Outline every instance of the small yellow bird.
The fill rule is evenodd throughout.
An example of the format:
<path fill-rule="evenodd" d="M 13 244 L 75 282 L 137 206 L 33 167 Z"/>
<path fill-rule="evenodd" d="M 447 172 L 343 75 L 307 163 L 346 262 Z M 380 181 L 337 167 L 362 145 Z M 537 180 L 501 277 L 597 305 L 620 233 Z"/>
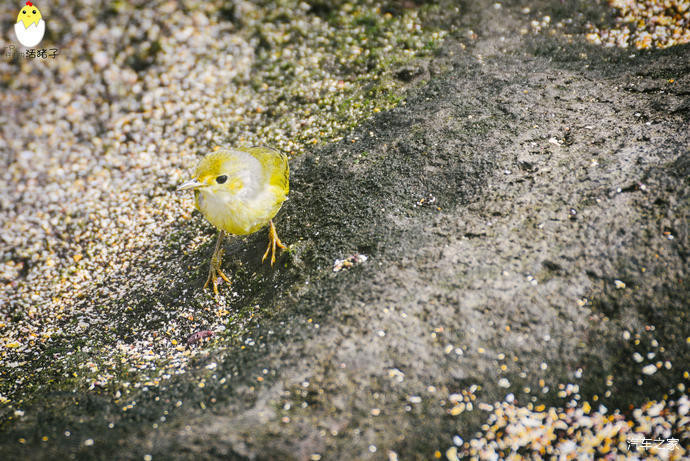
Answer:
<path fill-rule="evenodd" d="M 199 163 L 192 179 L 179 186 L 177 191 L 194 190 L 196 207 L 208 221 L 220 230 L 213 255 L 211 259 L 209 273 L 204 289 L 212 282 L 215 295 L 218 296 L 217 279 L 220 275 L 228 284 L 230 281 L 220 268 L 224 251 L 221 246 L 224 234 L 247 235 L 255 232 L 269 224 L 269 245 L 262 259 L 262 263 L 271 251 L 271 266 L 275 263 L 276 246 L 282 249 L 287 249 L 279 239 L 272 220 L 286 199 L 289 191 L 289 169 L 287 155 L 266 147 L 250 147 L 252 148 L 222 149 L 208 154 Z"/>

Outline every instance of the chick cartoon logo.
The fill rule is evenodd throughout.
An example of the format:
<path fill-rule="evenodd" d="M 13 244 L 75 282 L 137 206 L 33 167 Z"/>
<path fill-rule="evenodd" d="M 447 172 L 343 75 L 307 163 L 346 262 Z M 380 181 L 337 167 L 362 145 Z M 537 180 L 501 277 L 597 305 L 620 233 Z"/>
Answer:
<path fill-rule="evenodd" d="M 31 1 L 27 1 L 25 6 L 21 8 L 14 26 L 15 33 L 19 42 L 26 47 L 34 47 L 40 43 L 45 33 L 45 22 L 42 18 L 40 11 Z"/>

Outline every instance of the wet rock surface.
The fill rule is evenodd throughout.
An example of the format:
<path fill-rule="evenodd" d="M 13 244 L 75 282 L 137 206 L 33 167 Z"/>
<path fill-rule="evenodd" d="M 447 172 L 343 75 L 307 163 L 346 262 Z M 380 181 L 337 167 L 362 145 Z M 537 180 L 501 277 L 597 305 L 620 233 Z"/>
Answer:
<path fill-rule="evenodd" d="M 561 35 L 520 35 L 525 20 L 517 7 L 494 8 L 480 1 L 478 6 L 464 5 L 455 21 L 461 32 L 471 22 L 474 39 L 460 33 L 446 42 L 429 63 L 401 67 L 400 79 L 428 79 L 411 90 L 402 106 L 379 114 L 347 134 L 342 140 L 307 153 L 291 161 L 291 195 L 276 220 L 281 239 L 291 245 L 273 270 L 258 264 L 266 242 L 263 232 L 228 244 L 226 255 L 239 254 L 239 262 L 226 263 L 239 276 L 229 308 L 250 315 L 240 335 L 227 331 L 193 347 L 207 350 L 191 362 L 186 373 L 121 401 L 106 392 L 49 393 L 31 403 L 24 417 L 5 424 L 0 451 L 11 458 L 39 457 L 89 459 L 249 459 L 429 459 L 452 444 L 455 433 L 469 441 L 488 417 L 479 405 L 503 401 L 509 393 L 517 403 L 563 407 L 573 400 L 599 403 L 625 413 L 649 400 L 678 399 L 687 380 L 688 348 L 688 219 L 690 215 L 689 46 L 646 52 L 596 47 Z M 192 288 L 201 290 L 209 246 L 180 259 L 176 280 L 189 264 L 201 267 L 186 280 Z M 188 300 L 180 287 L 159 285 L 145 293 L 174 310 Z M 454 411 L 456 394 L 472 395 L 473 410 Z M 135 293 L 129 299 L 135 312 L 151 308 Z M 577 392 L 559 395 L 567 384 L 579 386 Z"/>

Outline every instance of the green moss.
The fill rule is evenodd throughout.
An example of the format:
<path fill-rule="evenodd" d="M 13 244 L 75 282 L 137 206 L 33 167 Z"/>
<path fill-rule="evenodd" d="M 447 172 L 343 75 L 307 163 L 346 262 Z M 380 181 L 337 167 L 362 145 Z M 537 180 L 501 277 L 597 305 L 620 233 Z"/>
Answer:
<path fill-rule="evenodd" d="M 291 1 L 264 2 L 255 12 L 258 20 L 241 32 L 257 42 L 259 52 L 249 81 L 238 81 L 239 86 L 248 84 L 263 115 L 258 121 L 253 118 L 251 127 L 240 121 L 229 128 L 229 136 L 250 143 L 260 143 L 265 139 L 271 139 L 272 144 L 293 154 L 300 154 L 315 144 L 330 143 L 357 124 L 381 111 L 391 109 L 402 101 L 404 90 L 408 83 L 395 79 L 392 74 L 396 67 L 430 55 L 441 43 L 444 32 L 423 26 L 427 9 L 406 9 L 397 16 L 382 12 L 381 7 L 373 2 L 350 3 L 346 2 L 329 6 L 327 13 L 318 5 L 312 6 L 300 18 L 300 3 Z"/>

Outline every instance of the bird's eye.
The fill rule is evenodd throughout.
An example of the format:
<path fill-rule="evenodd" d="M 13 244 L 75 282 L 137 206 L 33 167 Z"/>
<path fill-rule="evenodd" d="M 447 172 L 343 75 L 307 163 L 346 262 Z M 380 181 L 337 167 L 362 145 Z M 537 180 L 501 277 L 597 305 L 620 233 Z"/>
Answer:
<path fill-rule="evenodd" d="M 22 14 L 26 14 L 26 11 L 24 10 L 23 9 Z"/>
<path fill-rule="evenodd" d="M 33 10 L 32 13 L 35 14 L 36 14 L 36 10 Z"/>
<path fill-rule="evenodd" d="M 227 176 L 225 175 L 221 175 L 216 178 L 216 182 L 219 184 L 222 184 L 226 182 L 227 180 Z"/>

